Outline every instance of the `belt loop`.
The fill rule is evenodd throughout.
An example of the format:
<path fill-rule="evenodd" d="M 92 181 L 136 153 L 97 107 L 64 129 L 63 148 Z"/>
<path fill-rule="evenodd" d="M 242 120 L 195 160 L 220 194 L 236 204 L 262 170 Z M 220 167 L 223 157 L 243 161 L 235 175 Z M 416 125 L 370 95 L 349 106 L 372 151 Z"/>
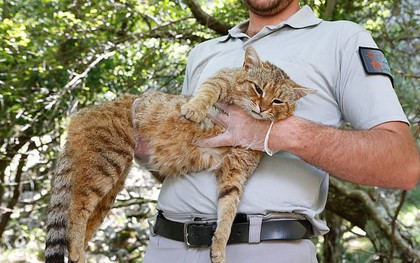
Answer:
<path fill-rule="evenodd" d="M 147 221 L 149 228 L 150 233 L 152 236 L 156 236 L 157 235 L 154 230 L 155 225 L 158 214 L 156 214 L 152 217 L 147 219 Z"/>
<path fill-rule="evenodd" d="M 260 243 L 261 241 L 261 231 L 262 219 L 263 219 L 261 215 L 249 215 L 249 233 L 248 242 L 251 243 Z"/>

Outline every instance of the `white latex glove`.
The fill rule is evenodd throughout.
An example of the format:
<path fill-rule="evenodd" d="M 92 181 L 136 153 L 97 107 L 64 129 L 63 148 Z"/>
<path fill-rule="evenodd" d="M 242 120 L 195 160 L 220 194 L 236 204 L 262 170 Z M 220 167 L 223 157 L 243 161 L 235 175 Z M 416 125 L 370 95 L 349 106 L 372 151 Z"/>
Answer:
<path fill-rule="evenodd" d="M 268 144 L 269 134 L 273 123 L 269 121 L 259 120 L 255 119 L 238 106 L 234 105 L 217 105 L 225 112 L 207 116 L 215 123 L 224 128 L 224 132 L 217 136 L 209 138 L 205 138 L 197 140 L 196 144 L 201 147 L 207 147 L 238 146 L 255 150 L 265 151 L 270 155 L 274 154 L 268 148 Z"/>

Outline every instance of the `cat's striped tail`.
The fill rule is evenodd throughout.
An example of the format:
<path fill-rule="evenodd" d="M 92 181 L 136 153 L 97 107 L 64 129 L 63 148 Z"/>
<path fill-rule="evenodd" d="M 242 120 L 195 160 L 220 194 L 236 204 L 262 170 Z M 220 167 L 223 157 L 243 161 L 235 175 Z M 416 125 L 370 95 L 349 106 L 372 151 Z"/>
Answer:
<path fill-rule="evenodd" d="M 55 172 L 52 184 L 52 192 L 47 222 L 47 229 L 45 253 L 45 263 L 65 263 L 65 256 L 67 252 L 67 242 L 68 244 L 67 235 L 67 214 L 70 206 L 71 190 L 72 167 L 68 155 L 68 151 L 65 146 L 60 156 Z"/>

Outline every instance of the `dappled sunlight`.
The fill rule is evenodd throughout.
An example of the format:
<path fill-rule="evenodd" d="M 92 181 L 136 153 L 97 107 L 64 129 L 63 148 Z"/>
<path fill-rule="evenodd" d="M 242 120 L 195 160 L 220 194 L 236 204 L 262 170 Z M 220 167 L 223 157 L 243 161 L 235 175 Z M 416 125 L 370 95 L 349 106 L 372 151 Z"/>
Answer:
<path fill-rule="evenodd" d="M 246 18 L 247 12 L 238 0 L 191 1 L 89 0 L 84 1 L 46 0 L 0 1 L 0 255 L 0 262 L 44 262 L 46 220 L 53 173 L 66 140 L 66 128 L 71 114 L 85 107 L 114 99 L 124 93 L 138 94 L 150 90 L 158 90 L 170 93 L 180 93 L 184 78 L 187 58 L 191 48 L 204 41 L 226 34 L 227 29 Z M 338 251 L 341 262 L 372 262 L 376 260 L 387 260 L 390 256 L 401 257 L 405 252 L 420 248 L 420 186 L 410 191 L 395 222 L 393 218 L 400 201 L 401 191 L 362 187 L 331 180 L 329 207 L 341 221 L 337 225 L 331 224 L 338 234 L 334 241 L 337 246 L 326 248 L 323 236 L 316 241 L 321 262 L 328 252 Z M 391 64 L 394 81 L 394 88 L 408 117 L 413 132 L 419 131 L 419 88 L 418 37 L 412 31 L 418 27 L 418 2 L 411 0 L 386 1 L 378 0 L 335 1 L 331 6 L 332 1 L 302 0 L 300 4 L 311 4 L 316 14 L 328 20 L 351 20 L 369 30 Z M 109 214 L 90 243 L 88 249 L 89 262 L 140 262 L 147 247 L 149 230 L 146 219 L 156 213 L 156 202 L 161 185 L 148 173 L 133 164 L 133 169 Z M 193 13 L 191 3 L 198 3 L 206 13 Z M 395 237 L 394 252 L 389 249 L 389 237 Z M 393 236 L 388 234 L 393 222 L 397 225 Z M 207 17 L 219 22 L 218 27 L 208 22 Z M 373 246 L 377 239 L 385 246 Z M 402 262 L 397 258 L 389 262 Z"/>

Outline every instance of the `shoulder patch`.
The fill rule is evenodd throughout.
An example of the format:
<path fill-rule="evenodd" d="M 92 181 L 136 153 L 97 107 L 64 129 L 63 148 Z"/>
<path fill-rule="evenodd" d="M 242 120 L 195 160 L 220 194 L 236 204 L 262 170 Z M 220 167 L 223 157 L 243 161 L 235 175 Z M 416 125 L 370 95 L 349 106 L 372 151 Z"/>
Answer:
<path fill-rule="evenodd" d="M 389 76 L 392 82 L 393 82 L 393 77 L 391 73 L 390 67 L 386 58 L 382 50 L 376 48 L 366 47 L 361 47 L 360 45 L 359 50 L 359 54 L 361 58 L 364 68 L 367 74 L 379 74 Z"/>

